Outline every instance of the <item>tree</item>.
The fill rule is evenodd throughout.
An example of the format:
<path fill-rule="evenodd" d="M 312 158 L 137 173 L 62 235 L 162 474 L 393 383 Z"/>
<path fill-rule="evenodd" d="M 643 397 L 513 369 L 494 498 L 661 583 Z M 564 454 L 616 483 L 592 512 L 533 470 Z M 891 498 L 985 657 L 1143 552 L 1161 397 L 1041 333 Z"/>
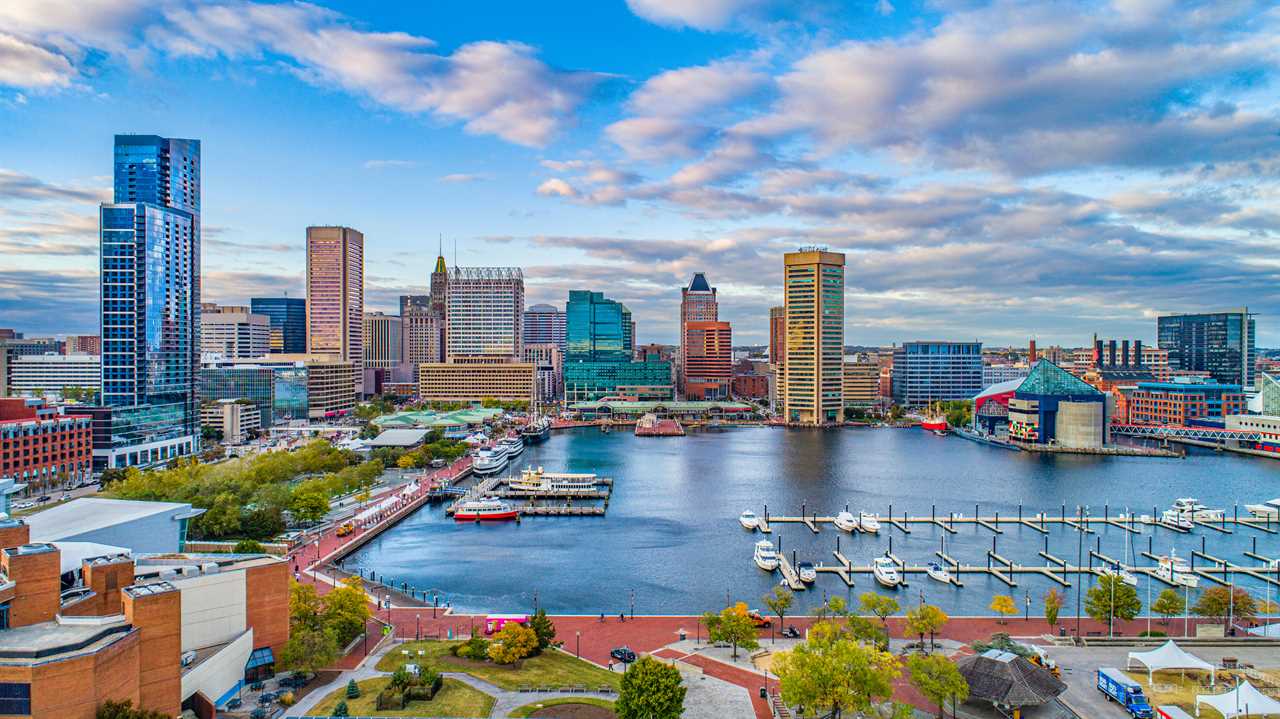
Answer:
<path fill-rule="evenodd" d="M 329 500 L 330 493 L 321 482 L 306 482 L 293 493 L 290 508 L 294 518 L 302 522 L 316 522 L 324 518 L 330 509 Z"/>
<path fill-rule="evenodd" d="M 1016 604 L 1011 596 L 1007 595 L 994 595 L 989 608 L 993 611 L 1001 615 L 1000 624 L 1007 624 L 1007 616 L 1017 615 L 1018 611 Z"/>
<path fill-rule="evenodd" d="M 1056 589 L 1050 587 L 1044 598 L 1044 615 L 1048 623 L 1051 627 L 1057 625 L 1060 611 L 1064 603 L 1064 596 Z"/>
<path fill-rule="evenodd" d="M 744 602 L 721 610 L 718 615 L 710 612 L 706 613 L 702 620 L 708 630 L 708 637 L 711 642 L 724 642 L 731 643 L 733 647 L 732 657 L 736 660 L 739 646 L 750 651 L 758 648 L 757 633 Z"/>
<path fill-rule="evenodd" d="M 614 706 L 614 712 L 619 719 L 678 719 L 682 714 L 686 691 L 679 672 L 674 666 L 666 664 L 649 656 L 644 656 L 632 665 L 622 678 L 620 692 Z"/>
<path fill-rule="evenodd" d="M 396 466 L 401 469 L 410 469 L 416 467 L 416 456 L 412 453 L 407 453 L 400 456 L 396 461 Z"/>
<path fill-rule="evenodd" d="M 1135 589 L 1124 582 L 1118 575 L 1101 575 L 1097 583 L 1087 591 L 1085 602 L 1085 613 L 1093 619 L 1110 624 L 1116 618 L 1130 620 L 1136 617 L 1141 610 L 1142 604 Z"/>
<path fill-rule="evenodd" d="M 360 698 L 361 694 L 361 691 L 355 680 L 351 678 L 346 688 L 346 697 L 350 699 Z"/>
<path fill-rule="evenodd" d="M 878 714 L 877 705 L 892 695 L 894 682 L 901 674 L 900 663 L 891 653 L 851 638 L 836 622 L 822 621 L 810 628 L 809 638 L 791 650 L 774 656 L 773 671 L 779 678 L 783 700 L 790 705 L 802 705 L 830 711 L 830 717 L 837 718 L 846 710 Z"/>
<path fill-rule="evenodd" d="M 504 625 L 502 629 L 496 633 L 488 648 L 488 657 L 497 664 L 511 664 L 532 654 L 538 649 L 538 638 L 533 630 L 521 624 L 512 622 Z"/>
<path fill-rule="evenodd" d="M 864 592 L 858 597 L 861 610 L 879 618 L 887 640 L 888 634 L 887 618 L 899 611 L 899 604 L 894 598 L 873 592 Z"/>
<path fill-rule="evenodd" d="M 237 542 L 232 551 L 237 554 L 262 554 L 264 550 L 261 543 L 252 539 L 242 539 Z"/>
<path fill-rule="evenodd" d="M 545 649 L 551 645 L 555 638 L 556 632 L 554 625 L 547 615 L 545 609 L 539 608 L 532 617 L 529 622 L 529 627 L 535 634 L 537 638 L 539 650 Z"/>
<path fill-rule="evenodd" d="M 907 630 L 920 636 L 920 641 L 923 646 L 923 638 L 926 633 L 930 636 L 930 647 L 935 646 L 934 637 L 949 620 L 948 615 L 938 607 L 926 604 L 922 604 L 914 609 L 908 611 L 906 615 L 906 622 Z"/>
<path fill-rule="evenodd" d="M 291 633 L 300 631 L 304 629 L 318 630 L 322 628 L 322 617 L 324 610 L 324 604 L 318 594 L 314 585 L 291 581 L 289 605 L 290 629 Z"/>
<path fill-rule="evenodd" d="M 1186 610 L 1186 602 L 1184 596 L 1175 589 L 1171 588 L 1164 588 L 1151 606 L 1151 610 L 1163 616 L 1162 624 L 1167 625 L 1171 617 L 1181 614 Z"/>
<path fill-rule="evenodd" d="M 339 700 L 334 709 L 331 715 L 333 717 L 349 717 L 349 711 L 348 706 L 345 700 Z"/>
<path fill-rule="evenodd" d="M 766 606 L 779 617 L 779 631 L 785 630 L 785 616 L 794 601 L 794 593 L 787 587 L 782 585 L 778 585 L 773 588 L 772 593 L 763 597 L 763 601 Z"/>
<path fill-rule="evenodd" d="M 324 626 L 332 631 L 339 644 L 343 646 L 363 633 L 366 624 L 372 615 L 368 598 L 363 588 L 363 582 L 359 576 L 350 576 L 323 597 L 324 610 L 322 620 Z"/>
<path fill-rule="evenodd" d="M 291 630 L 289 639 L 284 646 L 280 659 L 282 666 L 307 674 L 313 674 L 337 661 L 339 650 L 338 644 L 331 629 L 321 629 L 303 628 L 299 630 Z"/>
<path fill-rule="evenodd" d="M 1240 587 L 1228 587 L 1216 586 L 1204 590 L 1192 608 L 1193 613 L 1203 617 L 1223 620 L 1225 627 L 1232 618 L 1243 621 L 1249 621 L 1256 618 L 1257 610 L 1257 602 L 1247 591 Z"/>
<path fill-rule="evenodd" d="M 969 697 L 969 687 L 966 680 L 952 661 L 943 655 L 913 655 L 907 660 L 910 673 L 910 682 L 920 693 L 937 706 L 940 718 L 945 716 L 944 705 L 948 699 L 961 703 Z"/>

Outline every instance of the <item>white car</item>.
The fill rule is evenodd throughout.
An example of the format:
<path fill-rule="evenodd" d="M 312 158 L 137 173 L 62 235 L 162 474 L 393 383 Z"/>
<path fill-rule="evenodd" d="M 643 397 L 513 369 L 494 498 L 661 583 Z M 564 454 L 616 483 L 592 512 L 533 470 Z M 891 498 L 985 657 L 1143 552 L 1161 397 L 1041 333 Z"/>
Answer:
<path fill-rule="evenodd" d="M 27 509 L 34 507 L 34 503 L 29 501 L 24 501 L 12 504 L 12 509 L 16 510 L 20 510 Z"/>

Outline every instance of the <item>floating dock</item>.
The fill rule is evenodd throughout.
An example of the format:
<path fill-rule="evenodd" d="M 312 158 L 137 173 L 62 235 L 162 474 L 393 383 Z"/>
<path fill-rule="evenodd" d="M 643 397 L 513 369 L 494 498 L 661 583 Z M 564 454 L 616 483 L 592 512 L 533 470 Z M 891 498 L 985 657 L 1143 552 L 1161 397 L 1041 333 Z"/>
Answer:
<path fill-rule="evenodd" d="M 463 502 L 485 498 L 533 500 L 514 507 L 521 516 L 604 516 L 612 491 L 613 479 L 599 477 L 594 488 L 577 487 L 513 488 L 510 484 L 515 481 L 512 477 L 492 476 L 483 479 L 460 495 L 454 494 L 455 500 L 444 509 L 447 516 L 452 516 Z M 593 504 L 575 505 L 574 500 L 603 500 L 604 504 Z M 556 503 L 537 503 L 538 500 L 564 500 Z"/>

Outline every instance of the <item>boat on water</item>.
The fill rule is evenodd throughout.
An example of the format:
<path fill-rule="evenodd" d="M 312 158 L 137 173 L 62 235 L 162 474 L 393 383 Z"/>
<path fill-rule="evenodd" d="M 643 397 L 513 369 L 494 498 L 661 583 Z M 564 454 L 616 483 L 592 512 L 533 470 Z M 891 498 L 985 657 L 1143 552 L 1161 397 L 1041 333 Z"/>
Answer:
<path fill-rule="evenodd" d="M 1198 587 L 1198 577 L 1192 573 L 1188 562 L 1185 558 L 1177 557 L 1175 552 L 1171 550 L 1170 555 L 1159 558 L 1155 571 L 1157 577 L 1171 584 L 1193 588 Z"/>
<path fill-rule="evenodd" d="M 929 413 L 920 421 L 920 427 L 926 431 L 930 431 L 940 436 L 947 434 L 951 429 L 944 414 L 939 406 L 930 407 Z"/>
<path fill-rule="evenodd" d="M 1221 509 L 1212 509 L 1201 503 L 1196 498 L 1184 497 L 1175 500 L 1171 508 L 1164 511 L 1162 518 L 1167 523 L 1174 523 L 1174 520 L 1184 518 L 1191 521 L 1210 522 L 1221 522 L 1225 517 L 1225 511 Z"/>
<path fill-rule="evenodd" d="M 834 527 L 844 531 L 851 532 L 858 531 L 860 527 L 858 519 L 851 513 L 847 511 L 840 511 L 833 520 Z"/>
<path fill-rule="evenodd" d="M 888 588 L 896 588 L 902 583 L 901 575 L 896 564 L 890 559 L 886 557 L 878 557 L 873 560 L 872 567 L 872 573 L 877 582 Z"/>
<path fill-rule="evenodd" d="M 775 548 L 772 542 L 768 540 L 762 540 L 756 543 L 754 553 L 754 561 L 760 569 L 770 572 L 774 571 L 779 567 L 780 563 L 779 557 Z"/>
<path fill-rule="evenodd" d="M 1280 496 L 1262 503 L 1245 505 L 1245 509 L 1255 516 L 1264 518 L 1277 519 L 1280 515 Z"/>
<path fill-rule="evenodd" d="M 880 523 L 878 515 L 871 514 L 864 512 L 859 512 L 858 523 L 862 530 L 871 533 L 877 533 L 880 529 Z"/>
<path fill-rule="evenodd" d="M 753 531 L 758 528 L 759 520 L 757 516 L 750 510 L 745 510 L 740 514 L 739 519 L 741 526 L 745 529 Z"/>
<path fill-rule="evenodd" d="M 455 521 L 503 521 L 514 520 L 518 518 L 518 511 L 509 504 L 499 500 L 487 498 L 476 500 L 468 500 L 461 503 L 455 508 L 454 517 Z"/>
<path fill-rule="evenodd" d="M 1167 511 L 1161 515 L 1160 521 L 1168 525 L 1185 530 L 1190 530 L 1194 528 L 1194 524 L 1191 515 Z"/>
<path fill-rule="evenodd" d="M 930 578 L 943 583 L 952 583 L 952 576 L 949 570 L 945 568 L 936 561 L 932 561 L 927 565 L 926 572 Z"/>
<path fill-rule="evenodd" d="M 1135 587 L 1137 586 L 1138 580 L 1134 574 L 1124 567 L 1120 565 L 1113 566 L 1111 565 L 1105 565 L 1098 570 L 1099 576 L 1107 576 L 1118 577 L 1124 584 Z"/>
<path fill-rule="evenodd" d="M 539 417 L 528 424 L 521 430 L 521 437 L 526 445 L 539 444 L 546 440 L 549 437 L 551 428 L 551 420 L 546 417 Z"/>
<path fill-rule="evenodd" d="M 816 581 L 817 575 L 815 566 L 811 562 L 805 561 L 797 562 L 796 568 L 799 579 L 803 582 L 808 583 L 812 583 Z"/>
<path fill-rule="evenodd" d="M 479 449 L 472 463 L 472 471 L 478 475 L 490 475 L 498 472 L 507 466 L 508 456 L 505 448 L 500 445 Z"/>
<path fill-rule="evenodd" d="M 508 481 L 509 488 L 513 490 L 526 491 L 561 491 L 571 490 L 582 491 L 595 489 L 601 482 L 599 476 L 593 473 L 563 473 L 547 472 L 540 466 L 536 469 L 528 467 L 521 471 L 520 479 L 512 479 Z"/>
<path fill-rule="evenodd" d="M 524 440 L 518 436 L 511 436 L 500 439 L 496 445 L 505 449 L 509 459 L 516 457 L 524 451 Z"/>

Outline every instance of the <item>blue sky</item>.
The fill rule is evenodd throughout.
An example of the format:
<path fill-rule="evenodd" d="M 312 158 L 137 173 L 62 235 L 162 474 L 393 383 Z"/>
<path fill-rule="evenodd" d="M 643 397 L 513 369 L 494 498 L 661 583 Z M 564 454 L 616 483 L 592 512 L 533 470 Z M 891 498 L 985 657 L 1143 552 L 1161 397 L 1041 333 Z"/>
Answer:
<path fill-rule="evenodd" d="M 155 133 L 203 140 L 205 300 L 235 303 L 257 294 L 302 293 L 304 227 L 343 223 L 365 232 L 367 307 L 392 310 L 399 294 L 423 291 L 440 235 L 461 265 L 513 264 L 526 271 L 529 302 L 562 302 L 569 288 L 600 289 L 632 306 L 642 341 L 674 341 L 680 288 L 695 271 L 707 271 L 740 343 L 764 341 L 768 306 L 779 303 L 783 251 L 817 243 L 848 254 L 846 341 L 871 344 L 926 338 L 1085 345 L 1093 333 L 1153 339 L 1155 314 L 1244 305 L 1259 313 L 1259 344 L 1280 345 L 1277 243 L 1280 223 L 1280 103 L 1276 83 L 1280 11 L 1270 2 L 1135 0 L 1072 3 L 731 0 L 604 0 L 543 4 L 489 1 L 416 3 L 88 0 L 7 0 L 0 8 L 0 324 L 36 334 L 96 332 L 96 203 L 108 197 L 113 133 Z"/>

